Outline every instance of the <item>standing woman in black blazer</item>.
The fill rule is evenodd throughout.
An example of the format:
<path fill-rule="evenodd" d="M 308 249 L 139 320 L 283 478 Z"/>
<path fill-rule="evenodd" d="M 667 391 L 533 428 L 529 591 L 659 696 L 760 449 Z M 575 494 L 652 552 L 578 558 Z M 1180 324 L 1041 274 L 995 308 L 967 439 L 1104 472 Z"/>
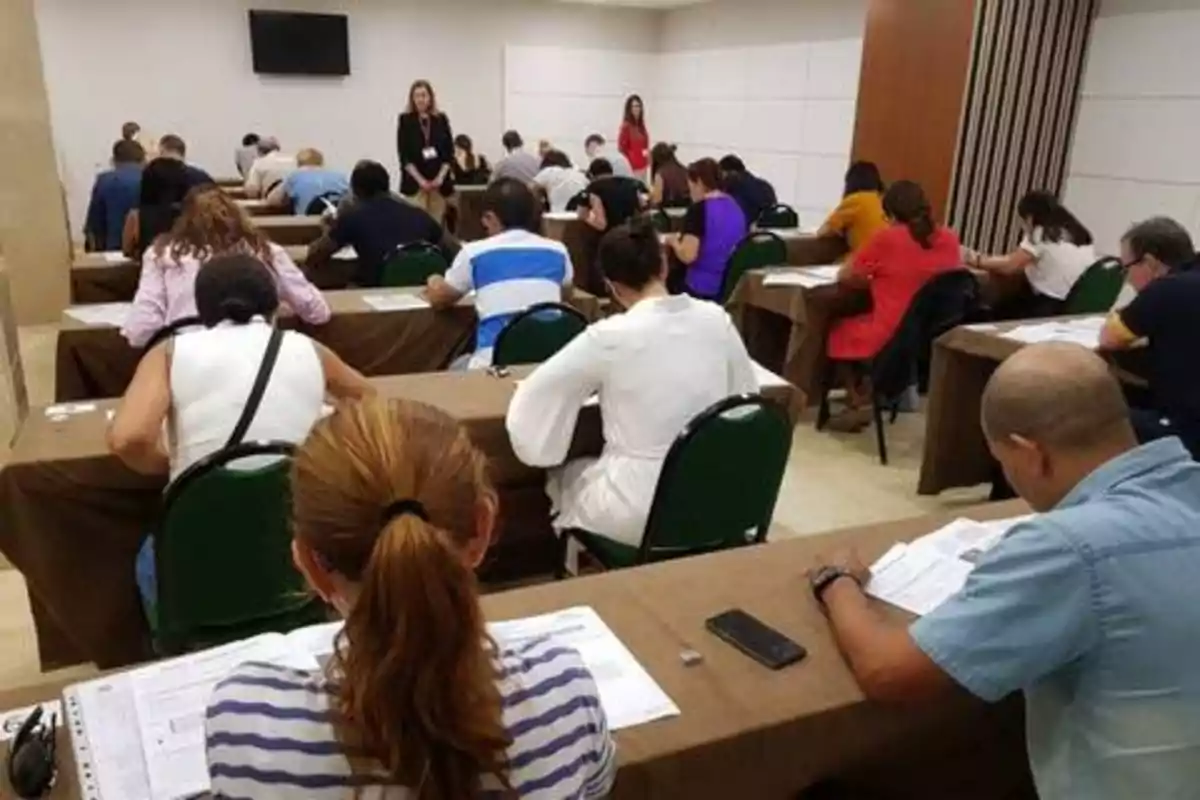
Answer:
<path fill-rule="evenodd" d="M 440 223 L 446 211 L 447 199 L 455 192 L 451 170 L 454 159 L 454 141 L 448 118 L 438 110 L 434 91 L 429 81 L 421 79 L 414 82 L 411 86 L 407 110 L 398 117 L 397 144 L 401 173 L 401 194 L 426 211 Z"/>

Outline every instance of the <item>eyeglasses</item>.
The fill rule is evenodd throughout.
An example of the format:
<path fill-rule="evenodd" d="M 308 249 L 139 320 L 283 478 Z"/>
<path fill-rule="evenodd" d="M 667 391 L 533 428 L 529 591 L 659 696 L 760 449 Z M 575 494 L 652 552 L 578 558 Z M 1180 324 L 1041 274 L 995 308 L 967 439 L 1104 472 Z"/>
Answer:
<path fill-rule="evenodd" d="M 34 800 L 47 796 L 54 785 L 57 772 L 55 756 L 56 747 L 57 715 L 52 713 L 48 725 L 42 724 L 43 709 L 39 705 L 22 724 L 10 746 L 7 767 L 9 782 L 18 797 L 24 800 Z"/>

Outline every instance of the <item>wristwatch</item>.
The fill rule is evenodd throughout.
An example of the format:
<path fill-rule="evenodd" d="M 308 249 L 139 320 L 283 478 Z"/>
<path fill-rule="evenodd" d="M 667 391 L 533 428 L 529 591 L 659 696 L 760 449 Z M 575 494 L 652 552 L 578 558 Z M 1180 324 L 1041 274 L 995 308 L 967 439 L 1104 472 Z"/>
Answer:
<path fill-rule="evenodd" d="M 861 581 L 850 571 L 842 567 L 826 566 L 817 571 L 811 579 L 811 586 L 813 594 L 818 602 L 824 605 L 823 594 L 833 583 L 842 578 L 849 578 L 861 587 Z"/>

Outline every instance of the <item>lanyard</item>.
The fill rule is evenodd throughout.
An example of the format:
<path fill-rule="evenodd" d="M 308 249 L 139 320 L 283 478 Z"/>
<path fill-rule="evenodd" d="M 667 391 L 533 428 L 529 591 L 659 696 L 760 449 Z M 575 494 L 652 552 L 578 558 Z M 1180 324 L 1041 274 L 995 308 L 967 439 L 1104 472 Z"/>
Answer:
<path fill-rule="evenodd" d="M 431 141 L 431 127 L 432 117 L 420 117 L 419 122 L 422 132 L 425 146 L 428 147 Z"/>

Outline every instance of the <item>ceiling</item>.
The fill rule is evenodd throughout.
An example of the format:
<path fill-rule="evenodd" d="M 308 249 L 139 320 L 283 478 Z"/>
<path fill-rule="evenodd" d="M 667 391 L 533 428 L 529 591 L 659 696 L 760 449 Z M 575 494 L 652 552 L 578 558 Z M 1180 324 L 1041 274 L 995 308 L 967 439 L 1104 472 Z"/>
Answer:
<path fill-rule="evenodd" d="M 558 2 L 606 6 L 635 7 L 657 9 L 668 9 L 701 4 L 711 0 L 560 0 Z"/>

